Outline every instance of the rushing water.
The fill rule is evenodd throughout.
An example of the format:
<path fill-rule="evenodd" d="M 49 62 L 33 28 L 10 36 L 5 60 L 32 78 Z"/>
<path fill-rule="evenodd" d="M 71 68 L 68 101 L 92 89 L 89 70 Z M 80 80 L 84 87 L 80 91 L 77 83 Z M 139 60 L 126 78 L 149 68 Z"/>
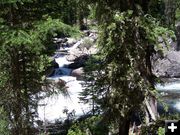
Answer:
<path fill-rule="evenodd" d="M 157 84 L 156 87 L 161 94 L 163 98 L 163 99 L 167 104 L 169 107 L 169 112 L 176 113 L 180 113 L 180 80 L 178 79 L 172 79 L 168 80 L 165 84 Z M 162 109 L 162 106 L 161 107 Z"/>
<path fill-rule="evenodd" d="M 39 119 L 45 121 L 43 120 L 53 121 L 57 119 L 62 118 L 63 119 L 67 117 L 65 113 L 63 113 L 63 110 L 66 109 L 70 112 L 74 111 L 76 116 L 82 115 L 90 110 L 90 106 L 89 105 L 85 105 L 81 103 L 80 102 L 78 96 L 79 98 L 79 93 L 82 92 L 82 87 L 81 82 L 83 81 L 79 81 L 74 77 L 70 76 L 72 69 L 66 68 L 66 65 L 70 64 L 72 62 L 67 61 L 65 55 L 59 54 L 57 53 L 54 57 L 56 62 L 58 63 L 59 67 L 58 69 L 55 69 L 54 75 L 48 78 L 48 79 L 55 80 L 61 79 L 65 81 L 67 84 L 70 97 L 64 97 L 64 96 L 60 94 L 56 95 L 53 95 L 42 100 L 39 103 L 38 109 Z M 160 92 L 163 97 L 163 99 L 169 106 L 170 110 L 177 112 L 180 112 L 180 80 L 172 79 L 163 85 L 161 84 L 157 84 L 156 87 Z M 67 52 L 70 52 L 74 49 L 78 47 L 83 41 L 83 39 L 82 39 L 76 43 L 71 47 L 67 48 L 65 48 Z"/>
<path fill-rule="evenodd" d="M 90 110 L 90 106 L 82 103 L 81 104 L 79 98 L 79 93 L 82 92 L 82 84 L 81 86 L 82 81 L 80 81 L 76 80 L 76 77 L 69 76 L 72 70 L 68 68 L 64 67 L 67 65 L 71 63 L 72 62 L 67 61 L 65 55 L 59 54 L 61 55 L 56 54 L 54 57 L 56 62 L 58 63 L 59 67 L 58 69 L 55 69 L 54 75 L 50 77 L 47 78 L 51 80 L 56 80 L 60 79 L 64 80 L 67 84 L 68 89 L 69 97 L 65 97 L 61 94 L 55 95 L 53 95 L 42 100 L 39 103 L 38 109 L 39 119 L 45 121 L 43 120 L 53 121 L 57 119 L 63 119 L 67 117 L 68 116 L 64 113 L 63 112 L 64 109 L 68 109 L 69 112 L 75 112 L 75 116 L 83 115 L 83 114 L 88 112 Z M 77 48 L 82 42 L 82 40 L 80 40 L 73 46 L 69 48 L 65 48 L 70 52 L 73 49 Z"/>

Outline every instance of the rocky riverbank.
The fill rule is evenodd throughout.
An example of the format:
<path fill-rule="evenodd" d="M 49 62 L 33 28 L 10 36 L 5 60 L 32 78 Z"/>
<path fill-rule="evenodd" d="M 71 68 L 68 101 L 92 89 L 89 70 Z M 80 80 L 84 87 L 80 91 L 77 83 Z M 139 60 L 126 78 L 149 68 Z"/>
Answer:
<path fill-rule="evenodd" d="M 180 78 L 180 53 L 179 51 L 175 51 L 174 50 L 167 52 L 163 58 L 159 58 L 153 62 L 153 71 L 156 76 L 164 78 Z"/>
<path fill-rule="evenodd" d="M 79 40 L 72 38 L 54 38 L 54 42 L 57 49 L 57 51 L 56 51 L 53 59 L 52 60 L 51 65 L 46 72 L 47 76 L 53 76 L 55 72 L 55 69 L 60 68 L 55 60 L 55 58 L 59 58 L 58 57 L 63 55 L 66 59 L 68 62 L 68 64 L 65 64 L 65 67 L 71 69 L 71 76 L 77 77 L 77 79 L 81 79 L 81 77 L 83 73 L 83 68 L 85 65 L 85 63 L 89 58 L 91 54 L 95 54 L 97 51 L 96 45 L 97 35 L 97 31 L 93 30 L 86 30 L 88 31 L 84 31 L 84 36 L 79 39 Z M 63 64 L 62 60 L 60 63 L 62 62 Z"/>
<path fill-rule="evenodd" d="M 161 40 L 159 41 L 162 46 L 162 49 L 158 52 L 152 57 L 152 64 L 153 72 L 157 77 L 166 78 L 180 78 L 180 50 L 179 52 L 180 44 L 180 24 L 179 22 L 176 26 L 176 37 L 177 37 L 176 41 L 169 40 L 169 46 L 167 47 L 165 47 L 165 44 Z M 163 50 L 163 54 L 161 53 Z"/>
<path fill-rule="evenodd" d="M 47 79 L 56 84 L 59 82 L 66 84 L 67 89 L 68 93 L 68 97 L 64 97 L 61 93 L 59 94 L 53 95 L 44 99 L 39 102 L 38 112 L 39 114 L 39 118 L 38 122 L 40 123 L 39 128 L 42 131 L 46 131 L 53 135 L 58 134 L 64 134 L 68 131 L 64 128 L 68 128 L 71 124 L 71 118 L 76 119 L 85 114 L 87 114 L 91 107 L 90 105 L 86 104 L 80 103 L 79 98 L 79 93 L 82 92 L 83 87 L 81 84 L 83 80 L 82 75 L 83 77 L 83 67 L 85 66 L 85 62 L 89 59 L 90 55 L 96 53 L 97 50 L 96 47 L 97 31 L 84 31 L 84 36 L 79 39 L 79 40 L 71 38 L 54 38 L 54 44 L 57 48 L 56 52 L 52 58 L 51 67 L 50 65 L 47 74 L 48 75 Z M 55 122 L 59 120 L 62 122 Z"/>

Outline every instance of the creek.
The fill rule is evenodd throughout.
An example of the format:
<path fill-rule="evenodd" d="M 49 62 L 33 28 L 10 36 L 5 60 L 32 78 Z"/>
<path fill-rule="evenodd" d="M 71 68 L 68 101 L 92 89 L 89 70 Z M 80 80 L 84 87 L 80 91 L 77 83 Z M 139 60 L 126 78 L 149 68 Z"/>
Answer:
<path fill-rule="evenodd" d="M 52 122 L 58 119 L 63 119 L 63 120 L 67 118 L 67 114 L 62 112 L 66 109 L 69 112 L 73 112 L 74 116 L 77 117 L 81 115 L 83 115 L 90 111 L 91 107 L 90 105 L 86 104 L 80 103 L 79 97 L 79 93 L 82 92 L 83 88 L 81 83 L 84 81 L 80 81 L 75 77 L 71 76 L 72 69 L 66 67 L 73 62 L 69 62 L 66 57 L 67 54 L 61 53 L 62 52 L 69 52 L 69 54 L 72 50 L 77 48 L 82 43 L 84 39 L 82 38 L 78 41 L 70 47 L 66 47 L 59 49 L 53 57 L 60 67 L 56 69 L 53 75 L 54 76 L 48 77 L 48 79 L 56 81 L 60 79 L 66 82 L 67 84 L 68 89 L 69 97 L 65 97 L 61 94 L 53 95 L 42 100 L 40 100 L 38 108 L 39 119 L 43 121 L 50 121 Z M 169 107 L 169 112 L 172 113 L 180 113 L 180 79 L 174 79 L 172 78 L 167 80 L 165 84 L 158 84 L 156 85 L 156 89 L 158 90 L 161 95 L 163 100 Z M 163 105 L 159 103 L 158 108 L 159 114 L 164 113 Z"/>
<path fill-rule="evenodd" d="M 83 87 L 81 86 L 82 81 L 77 80 L 76 77 L 71 76 L 71 73 L 72 69 L 68 68 L 67 69 L 67 65 L 72 63 L 73 62 L 69 62 L 66 58 L 66 54 L 63 54 L 57 50 L 56 54 L 53 56 L 56 62 L 59 66 L 59 68 L 57 68 L 52 76 L 47 78 L 47 79 L 56 81 L 60 79 L 66 82 L 67 89 L 68 93 L 69 96 L 65 97 L 61 94 L 55 94 L 42 100 L 40 100 L 38 108 L 39 119 L 43 121 L 46 121 L 53 122 L 58 119 L 59 119 L 63 120 L 67 118 L 67 114 L 62 111 L 67 110 L 68 110 L 68 113 L 73 113 L 74 117 L 76 117 L 85 114 L 90 110 L 90 106 L 86 104 L 80 103 L 79 97 L 79 93 L 82 92 Z M 63 52 L 72 52 L 70 51 L 78 47 L 83 41 L 83 39 L 81 39 L 71 47 L 65 47 L 63 48 Z"/>
<path fill-rule="evenodd" d="M 160 93 L 164 102 L 166 103 L 169 109 L 168 112 L 171 113 L 180 113 L 180 79 L 174 78 L 170 78 L 165 80 L 167 81 L 163 84 L 157 84 L 156 87 Z M 159 104 L 159 105 L 158 109 L 160 114 L 164 112 L 164 110 L 162 104 Z"/>

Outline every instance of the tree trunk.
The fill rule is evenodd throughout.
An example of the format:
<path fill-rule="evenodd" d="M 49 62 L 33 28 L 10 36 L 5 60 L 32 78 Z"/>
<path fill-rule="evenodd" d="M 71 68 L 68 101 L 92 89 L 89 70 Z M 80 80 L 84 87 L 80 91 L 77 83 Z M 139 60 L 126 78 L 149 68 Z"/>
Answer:
<path fill-rule="evenodd" d="M 12 47 L 9 53 L 11 56 L 11 63 L 12 71 L 11 69 L 12 77 L 12 86 L 14 98 L 13 102 L 14 102 L 12 106 L 11 105 L 12 110 L 12 114 L 14 115 L 12 126 L 13 132 L 13 134 L 20 135 L 24 134 L 23 133 L 23 129 L 22 131 L 23 127 L 22 118 L 22 99 L 20 87 L 20 69 L 19 58 L 19 54 L 17 48 L 14 48 Z"/>
<path fill-rule="evenodd" d="M 147 76 L 146 74 L 147 79 L 150 83 L 151 87 L 155 89 L 154 87 L 155 81 L 155 77 L 152 72 L 151 55 L 152 57 L 152 55 L 155 51 L 153 47 L 153 46 L 148 45 L 147 49 L 146 50 L 146 62 Z M 157 107 L 157 101 L 155 97 L 153 96 L 155 95 L 150 95 L 150 97 L 146 100 L 145 98 L 146 106 L 147 107 L 149 114 L 150 112 L 151 119 L 156 120 L 157 116 L 158 116 Z"/>
<path fill-rule="evenodd" d="M 119 131 L 118 135 L 129 135 L 129 130 L 130 122 L 130 118 L 122 118 L 124 119 L 120 119 L 119 127 Z"/>
<path fill-rule="evenodd" d="M 176 32 L 177 42 L 177 46 L 176 50 L 179 51 L 180 51 L 180 23 L 178 23 L 176 27 Z"/>
<path fill-rule="evenodd" d="M 165 0 L 165 22 L 167 26 L 174 29 L 175 25 L 175 19 L 176 5 L 176 1 L 174 0 Z"/>

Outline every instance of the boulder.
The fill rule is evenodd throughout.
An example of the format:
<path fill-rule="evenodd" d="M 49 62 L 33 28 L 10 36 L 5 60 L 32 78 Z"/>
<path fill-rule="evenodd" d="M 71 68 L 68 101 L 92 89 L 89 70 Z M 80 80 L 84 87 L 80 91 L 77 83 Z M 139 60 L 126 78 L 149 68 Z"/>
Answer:
<path fill-rule="evenodd" d="M 166 60 L 167 58 L 170 62 L 171 60 L 171 63 L 179 63 L 180 65 L 180 52 L 176 51 L 172 51 L 168 52 L 168 54 L 166 56 Z"/>
<path fill-rule="evenodd" d="M 180 52 L 176 51 L 169 51 L 164 57 L 164 58 L 155 59 L 157 60 L 152 62 L 153 64 L 152 63 L 153 67 L 153 72 L 156 76 L 161 77 L 180 77 Z"/>
<path fill-rule="evenodd" d="M 72 45 L 74 46 L 69 50 L 69 55 L 65 58 L 69 61 L 74 61 L 77 57 L 81 57 L 83 55 L 95 54 L 97 52 L 97 48 L 95 44 L 97 37 L 97 33 L 94 33 L 90 31 L 86 31 L 86 34 L 87 32 L 89 36 L 87 36 L 80 39 L 82 40 L 76 41 L 74 42 L 76 43 Z M 67 44 L 69 44 L 74 43 L 73 39 L 74 41 L 74 39 L 69 38 L 67 42 L 70 42 Z"/>
<path fill-rule="evenodd" d="M 70 47 L 71 46 L 76 43 L 77 43 L 77 40 L 73 38 L 67 38 L 67 43 Z"/>
<path fill-rule="evenodd" d="M 76 69 L 82 67 L 82 64 L 80 63 L 72 63 L 67 66 L 67 67 L 72 69 Z"/>
<path fill-rule="evenodd" d="M 84 74 L 83 68 L 77 68 L 79 69 L 72 70 L 71 75 L 72 76 L 76 77 L 77 80 L 81 80 L 83 77 L 83 72 Z"/>
<path fill-rule="evenodd" d="M 85 62 L 89 59 L 89 55 L 85 55 L 87 54 L 83 55 L 74 59 L 74 62 L 68 65 L 68 68 L 77 69 L 77 68 L 84 67 L 85 66 Z"/>
<path fill-rule="evenodd" d="M 97 47 L 95 46 L 93 46 L 88 50 L 89 54 L 96 54 L 98 51 Z"/>
<path fill-rule="evenodd" d="M 89 55 L 85 54 L 83 55 L 82 55 L 79 57 L 75 58 L 75 60 L 73 61 L 78 62 L 85 62 L 89 59 Z"/>
<path fill-rule="evenodd" d="M 77 46 L 81 45 L 82 41 L 78 41 L 76 44 L 75 43 L 71 49 L 70 48 L 69 55 L 65 58 L 69 61 L 74 61 L 75 59 L 76 58 L 82 55 L 83 54 L 79 47 Z"/>
<path fill-rule="evenodd" d="M 82 56 L 80 55 L 84 55 L 85 54 L 81 52 L 79 48 L 75 48 L 77 49 L 73 49 L 70 53 L 69 51 L 69 55 L 65 58 L 69 61 L 74 61 L 76 58 Z"/>
<path fill-rule="evenodd" d="M 67 61 L 73 62 L 77 56 L 73 55 L 74 54 L 70 54 L 66 56 Z"/>

